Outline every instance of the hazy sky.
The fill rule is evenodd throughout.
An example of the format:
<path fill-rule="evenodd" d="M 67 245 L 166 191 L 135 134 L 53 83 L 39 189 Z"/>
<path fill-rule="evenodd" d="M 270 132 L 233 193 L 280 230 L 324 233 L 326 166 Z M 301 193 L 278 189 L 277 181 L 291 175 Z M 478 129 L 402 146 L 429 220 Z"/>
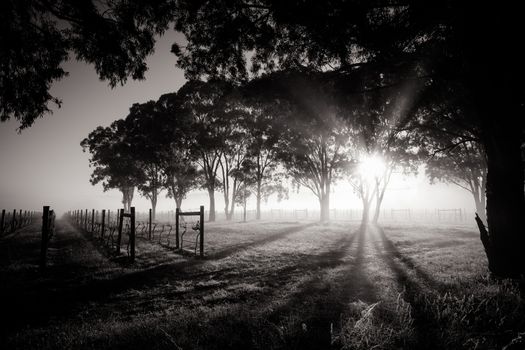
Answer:
<path fill-rule="evenodd" d="M 50 205 L 60 212 L 80 208 L 120 208 L 121 194 L 117 191 L 102 192 L 102 186 L 92 186 L 89 182 L 91 171 L 88 160 L 90 155 L 81 151 L 80 143 L 97 125 L 108 126 L 113 121 L 126 116 L 132 103 L 156 99 L 163 93 L 175 91 L 184 83 L 183 72 L 175 67 L 175 57 L 170 52 L 171 45 L 175 40 L 175 33 L 169 32 L 158 40 L 154 54 L 148 60 L 149 69 L 145 81 L 130 81 L 122 87 L 110 89 L 106 82 L 101 82 L 91 66 L 72 60 L 65 64 L 65 70 L 70 72 L 70 76 L 55 84 L 51 93 L 64 101 L 61 108 L 39 120 L 30 128 L 18 134 L 16 130 L 18 124 L 13 121 L 0 124 L 0 209 L 17 209 L 41 210 L 42 205 Z M 431 186 L 423 176 L 407 178 L 398 175 L 385 197 L 385 208 L 473 208 L 473 202 L 469 194 L 452 186 L 443 185 Z M 269 203 L 266 207 L 317 208 L 318 204 L 313 196 L 303 190 L 298 194 L 291 194 L 289 202 Z M 346 185 L 335 187 L 332 197 L 332 207 L 344 208 L 359 207 L 359 201 Z M 202 204 L 208 206 L 207 194 L 203 192 L 191 193 L 185 204 L 185 208 L 195 208 Z M 150 203 L 136 193 L 133 203 L 139 211 L 146 211 Z M 165 199 L 163 194 L 158 206 L 158 211 L 174 209 L 173 200 Z M 222 210 L 222 194 L 216 194 L 216 208 Z"/>

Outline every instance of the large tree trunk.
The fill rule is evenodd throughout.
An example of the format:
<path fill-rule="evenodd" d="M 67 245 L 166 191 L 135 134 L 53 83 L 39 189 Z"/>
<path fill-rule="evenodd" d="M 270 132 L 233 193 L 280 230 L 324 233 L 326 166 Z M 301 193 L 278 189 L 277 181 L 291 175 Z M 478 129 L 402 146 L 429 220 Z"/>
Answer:
<path fill-rule="evenodd" d="M 475 121 L 479 124 L 482 142 L 487 159 L 487 178 L 486 191 L 488 238 L 483 242 L 486 249 L 490 270 L 497 275 L 507 277 L 517 276 L 525 272 L 525 222 L 523 218 L 525 211 L 525 201 L 523 188 L 524 178 L 520 149 L 520 138 L 523 127 L 523 108 L 521 104 L 524 72 L 523 61 L 525 57 L 522 52 L 516 50 L 516 43 L 520 42 L 523 30 L 522 16 L 517 3 L 506 6 L 497 7 L 480 3 L 480 6 L 463 5 L 461 16 L 457 17 L 457 34 L 460 39 L 461 51 L 464 57 L 461 77 L 466 79 L 464 83 L 472 97 L 472 102 L 475 107 Z M 491 49 L 487 50 L 487 43 L 491 43 Z"/>
<path fill-rule="evenodd" d="M 507 70 L 500 75 L 494 72 L 482 80 L 487 79 L 490 85 L 485 82 L 478 81 L 479 87 L 475 89 L 478 107 L 478 116 L 480 124 L 483 145 L 487 160 L 486 201 L 486 220 L 488 228 L 488 236 L 489 247 L 485 246 L 489 263 L 489 270 L 500 277 L 513 277 L 525 273 L 525 222 L 523 218 L 525 211 L 525 200 L 523 188 L 524 178 L 521 151 L 522 110 L 515 95 L 517 87 L 512 88 L 508 83 L 509 79 Z M 490 90 L 489 85 L 496 88 Z"/>
<path fill-rule="evenodd" d="M 524 180 L 520 149 L 520 141 L 519 132 L 501 126 L 496 130 L 492 130 L 490 138 L 486 145 L 488 165 L 486 197 L 487 203 L 487 219 L 490 242 L 489 267 L 492 272 L 501 276 L 517 276 L 525 271 L 525 227 L 523 217 L 525 210 L 525 203 L 523 187 Z M 500 119 L 499 123 L 506 123 Z"/>
<path fill-rule="evenodd" d="M 477 194 L 473 193 L 475 203 L 476 211 L 476 212 L 482 221 L 486 226 L 487 222 L 486 215 L 485 201 L 484 199 L 485 195 L 485 191 L 482 192 L 484 193 Z"/>
<path fill-rule="evenodd" d="M 215 198 L 214 194 L 215 194 L 214 188 L 210 189 L 208 189 L 209 199 L 210 204 L 209 207 L 209 220 L 210 222 L 214 222 L 216 220 L 215 205 Z"/>

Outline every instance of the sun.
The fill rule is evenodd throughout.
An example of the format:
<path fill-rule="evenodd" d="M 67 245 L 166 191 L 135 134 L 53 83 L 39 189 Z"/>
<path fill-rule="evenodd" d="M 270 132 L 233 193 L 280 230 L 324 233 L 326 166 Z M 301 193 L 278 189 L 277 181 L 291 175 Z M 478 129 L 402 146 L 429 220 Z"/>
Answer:
<path fill-rule="evenodd" d="M 376 155 L 368 155 L 360 159 L 358 170 L 359 174 L 365 179 L 369 180 L 373 180 L 377 178 L 382 176 L 386 168 L 386 165 L 384 161 L 380 156 Z"/>

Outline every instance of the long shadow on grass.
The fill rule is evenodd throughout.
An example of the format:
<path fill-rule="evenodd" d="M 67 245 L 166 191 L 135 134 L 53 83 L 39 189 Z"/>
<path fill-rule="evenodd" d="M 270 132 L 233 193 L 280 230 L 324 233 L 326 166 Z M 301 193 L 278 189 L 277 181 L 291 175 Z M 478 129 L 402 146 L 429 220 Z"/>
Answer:
<path fill-rule="evenodd" d="M 48 285 L 39 286 L 38 290 L 32 290 L 29 297 L 23 297 L 26 291 L 11 291 L 7 293 L 0 293 L 3 300 L 7 300 L 2 307 L 2 316 L 9 320 L 9 328 L 16 328 L 25 324 L 45 322 L 51 316 L 62 316 L 76 313 L 75 309 L 88 301 L 101 301 L 112 295 L 128 290 L 155 286 L 167 280 L 182 280 L 203 277 L 202 273 L 196 273 L 188 270 L 209 260 L 221 259 L 237 252 L 263 245 L 284 238 L 289 235 L 299 232 L 311 225 L 311 223 L 287 229 L 259 240 L 235 246 L 219 252 L 205 259 L 195 259 L 169 264 L 161 265 L 151 268 L 125 274 L 109 280 L 92 280 L 86 283 L 74 285 L 53 285 L 51 289 Z M 203 274 L 218 274 L 217 270 Z M 55 276 L 59 282 L 61 276 Z"/>
<path fill-rule="evenodd" d="M 247 249 L 255 248 L 284 238 L 290 235 L 301 231 L 309 227 L 317 225 L 319 223 L 313 222 L 314 223 L 303 224 L 303 225 L 291 227 L 279 232 L 269 235 L 268 235 L 261 239 L 244 243 L 234 245 L 230 247 L 216 252 L 208 256 L 207 257 L 208 261 L 210 259 L 216 260 L 225 258 L 229 256 Z"/>
<path fill-rule="evenodd" d="M 286 348 L 295 349 L 329 349 L 332 345 L 332 329 L 339 326 L 340 319 L 349 302 L 360 300 L 371 302 L 377 300 L 377 295 L 372 284 L 364 272 L 364 253 L 366 237 L 366 228 L 360 228 L 351 238 L 342 244 L 336 254 L 339 256 L 338 263 L 328 266 L 333 268 L 343 267 L 342 271 L 331 271 L 327 268 L 316 272 L 315 276 L 297 287 L 296 291 L 289 295 L 286 302 L 270 313 L 269 320 L 275 324 L 279 324 L 286 329 L 284 336 Z M 345 261 L 340 259 L 348 255 L 348 251 L 357 236 L 357 244 L 352 261 Z M 334 273 L 334 279 L 330 280 L 330 273 Z"/>
<path fill-rule="evenodd" d="M 374 247 L 381 258 L 388 266 L 394 274 L 395 279 L 398 285 L 399 289 L 403 291 L 403 299 L 410 304 L 412 309 L 412 315 L 414 319 L 415 335 L 415 349 L 425 348 L 430 349 L 440 348 L 440 341 L 437 334 L 433 330 L 437 329 L 435 320 L 430 313 L 426 312 L 425 307 L 425 291 L 423 288 L 422 283 L 409 276 L 408 270 L 414 271 L 417 278 L 422 280 L 423 283 L 435 289 L 439 287 L 440 283 L 431 278 L 428 274 L 423 271 L 414 263 L 412 259 L 402 255 L 395 247 L 391 241 L 387 238 L 382 228 L 378 227 L 373 229 L 378 233 L 383 245 L 382 250 L 378 245 L 377 241 L 373 241 Z"/>
<path fill-rule="evenodd" d="M 425 271 L 410 257 L 401 253 L 393 243 L 385 234 L 384 229 L 376 226 L 374 228 L 379 235 L 381 239 L 386 254 L 391 257 L 398 259 L 402 263 L 409 269 L 413 271 L 420 280 L 424 281 L 427 285 L 433 289 L 440 291 L 445 289 L 446 285 L 436 280 L 432 277 Z"/>

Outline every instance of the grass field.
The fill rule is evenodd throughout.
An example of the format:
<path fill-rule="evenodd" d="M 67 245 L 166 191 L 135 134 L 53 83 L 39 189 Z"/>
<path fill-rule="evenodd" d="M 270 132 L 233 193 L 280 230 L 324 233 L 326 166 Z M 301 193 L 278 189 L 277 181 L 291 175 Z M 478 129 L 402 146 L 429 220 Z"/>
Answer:
<path fill-rule="evenodd" d="M 0 348 L 55 349 L 131 349 L 226 349 L 494 349 L 522 341 L 520 332 L 525 332 L 525 307 L 519 282 L 492 279 L 487 273 L 485 258 L 475 228 L 456 226 L 390 225 L 361 229 L 356 222 L 338 222 L 327 224 L 313 222 L 290 222 L 206 223 L 206 259 L 180 255 L 169 249 L 139 238 L 137 245 L 137 262 L 133 265 L 123 264 L 65 221 L 59 221 L 56 235 L 49 246 L 50 266 L 44 274 L 38 271 L 39 232 L 36 224 L 23 231 L 0 240 L 0 316 L 2 320 Z"/>

